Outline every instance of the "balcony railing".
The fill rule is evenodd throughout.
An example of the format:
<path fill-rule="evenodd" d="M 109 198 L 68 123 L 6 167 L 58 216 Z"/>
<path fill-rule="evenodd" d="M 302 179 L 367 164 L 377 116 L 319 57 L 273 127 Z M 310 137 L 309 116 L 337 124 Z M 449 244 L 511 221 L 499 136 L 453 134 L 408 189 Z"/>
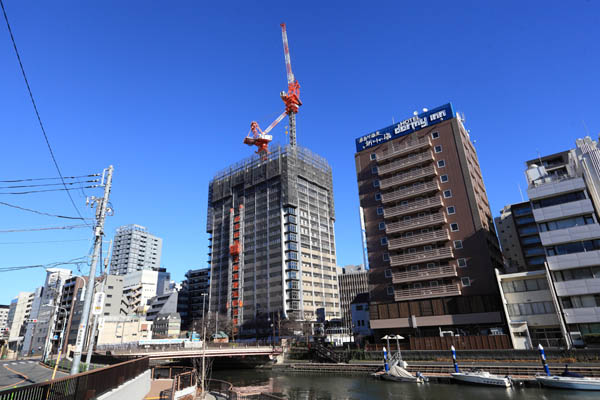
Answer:
<path fill-rule="evenodd" d="M 378 172 L 379 176 L 389 173 L 408 168 L 424 163 L 433 161 L 433 155 L 430 149 L 428 151 L 397 160 L 390 163 L 378 166 Z"/>
<path fill-rule="evenodd" d="M 380 181 L 380 188 L 385 189 L 394 186 L 406 184 L 423 178 L 437 175 L 437 172 L 433 165 L 429 165 L 429 166 L 416 170 L 404 173 L 388 178 L 384 179 Z"/>
<path fill-rule="evenodd" d="M 452 284 L 448 285 L 443 285 L 432 287 L 423 288 L 415 289 L 402 289 L 396 290 L 394 295 L 395 301 L 399 301 L 415 299 L 419 299 L 440 297 L 453 296 L 457 296 L 461 295 L 461 290 L 459 284 Z"/>
<path fill-rule="evenodd" d="M 382 193 L 382 202 L 385 203 L 402 200 L 412 197 L 439 190 L 439 184 L 437 180 L 436 180 L 422 184 L 414 185 L 410 187 L 402 189 L 387 193 Z"/>
<path fill-rule="evenodd" d="M 446 222 L 446 217 L 444 213 L 436 213 L 432 214 L 397 222 L 386 224 L 386 233 L 388 234 L 402 232 L 420 228 L 433 225 L 437 225 L 442 224 Z"/>
<path fill-rule="evenodd" d="M 413 214 L 416 212 L 436 207 L 440 207 L 443 205 L 442 200 L 440 196 L 436 196 L 412 202 L 408 204 L 396 206 L 384 209 L 384 218 L 390 218 L 409 214 Z"/>
<path fill-rule="evenodd" d="M 411 247 L 418 245 L 420 245 L 442 241 L 450 240 L 450 235 L 448 230 L 444 229 L 415 235 L 412 236 L 390 239 L 388 243 L 388 249 L 392 250 L 397 249 Z"/>
<path fill-rule="evenodd" d="M 383 161 L 391 158 L 400 156 L 419 149 L 429 147 L 431 146 L 431 139 L 428 135 L 427 137 L 414 141 L 405 141 L 395 146 L 392 143 L 392 148 L 388 151 L 377 154 L 377 161 Z"/>
<path fill-rule="evenodd" d="M 418 252 L 407 254 L 391 256 L 390 259 L 390 266 L 403 266 L 427 262 L 437 260 L 444 259 L 453 258 L 453 252 L 452 248 L 448 247 L 434 249 Z"/>
<path fill-rule="evenodd" d="M 447 277 L 456 277 L 457 275 L 456 267 L 452 265 L 450 266 L 443 266 L 434 268 L 430 268 L 419 270 L 400 272 L 393 273 L 392 278 L 392 283 L 403 283 L 416 281 L 429 280 Z"/>

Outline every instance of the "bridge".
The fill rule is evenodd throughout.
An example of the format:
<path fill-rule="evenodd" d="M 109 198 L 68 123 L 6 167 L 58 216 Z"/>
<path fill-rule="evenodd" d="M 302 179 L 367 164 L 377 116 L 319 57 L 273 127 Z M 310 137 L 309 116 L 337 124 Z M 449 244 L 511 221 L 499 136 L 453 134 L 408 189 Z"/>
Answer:
<path fill-rule="evenodd" d="M 150 348 L 119 348 L 108 350 L 105 354 L 118 358 L 148 357 L 152 360 L 156 360 L 194 358 L 199 358 L 204 355 L 211 358 L 218 357 L 235 357 L 258 356 L 267 356 L 271 358 L 275 358 L 283 353 L 283 348 L 275 346 L 259 346 L 233 343 L 220 345 L 212 343 L 203 351 L 201 347 L 189 348 L 182 347 Z"/>

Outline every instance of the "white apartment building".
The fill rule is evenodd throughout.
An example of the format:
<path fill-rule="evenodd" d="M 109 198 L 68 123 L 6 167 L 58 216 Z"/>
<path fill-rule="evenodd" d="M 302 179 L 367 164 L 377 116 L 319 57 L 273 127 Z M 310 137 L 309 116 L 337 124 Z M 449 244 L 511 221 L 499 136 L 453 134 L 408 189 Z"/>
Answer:
<path fill-rule="evenodd" d="M 141 314 L 146 312 L 148 307 L 148 301 L 155 296 L 164 294 L 165 288 L 169 288 L 170 274 L 163 270 L 159 271 L 147 270 L 139 270 L 123 275 L 122 289 L 123 287 L 123 299 L 127 309 L 123 311 L 127 314 L 136 313 Z"/>
<path fill-rule="evenodd" d="M 145 227 L 138 225 L 127 225 L 118 227 L 114 239 L 110 269 L 110 274 L 117 275 L 124 275 L 139 270 L 158 270 L 160 265 L 162 246 L 162 239 L 148 232 Z"/>
<path fill-rule="evenodd" d="M 9 347 L 13 350 L 17 350 L 19 343 L 23 340 L 22 329 L 26 323 L 26 321 L 29 317 L 33 300 L 33 293 L 29 292 L 20 292 L 10 303 L 7 323 L 9 330 Z"/>

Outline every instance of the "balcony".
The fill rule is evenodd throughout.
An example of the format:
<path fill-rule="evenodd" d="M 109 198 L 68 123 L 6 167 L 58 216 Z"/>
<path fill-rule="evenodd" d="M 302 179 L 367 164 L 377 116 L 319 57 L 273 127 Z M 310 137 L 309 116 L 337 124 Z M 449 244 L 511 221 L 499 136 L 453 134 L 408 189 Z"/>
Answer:
<path fill-rule="evenodd" d="M 388 178 L 384 179 L 380 181 L 380 189 L 386 189 L 395 186 L 407 184 L 411 182 L 417 181 L 423 178 L 428 177 L 436 176 L 437 172 L 433 165 L 429 165 L 429 166 L 416 170 L 404 173 Z"/>
<path fill-rule="evenodd" d="M 456 277 L 457 275 L 456 266 L 441 266 L 443 267 L 430 268 L 419 270 L 393 273 L 392 277 L 392 281 L 394 284 L 401 283 L 426 280 L 430 280 L 448 277 Z"/>
<path fill-rule="evenodd" d="M 425 227 L 429 226 L 442 224 L 446 223 L 446 217 L 444 213 L 436 213 L 434 214 L 426 215 L 421 217 L 413 218 L 409 220 L 402 221 L 386 224 L 386 234 L 397 233 Z"/>
<path fill-rule="evenodd" d="M 388 249 L 392 250 L 397 249 L 412 247 L 419 245 L 421 245 L 450 240 L 450 235 L 448 231 L 444 229 L 436 231 L 419 234 L 407 237 L 405 237 L 390 239 L 388 243 Z"/>
<path fill-rule="evenodd" d="M 382 193 L 382 200 L 383 204 L 401 200 L 402 200 L 431 192 L 439 191 L 439 184 L 437 180 L 435 180 L 422 184 L 416 185 L 406 188 L 387 193 Z"/>
<path fill-rule="evenodd" d="M 409 214 L 413 214 L 417 212 L 433 208 L 437 208 L 443 205 L 441 197 L 437 196 L 438 197 L 432 197 L 421 200 L 416 201 L 408 204 L 396 206 L 384 209 L 384 218 L 388 219 L 389 218 L 401 216 Z"/>
<path fill-rule="evenodd" d="M 431 138 L 428 136 L 415 141 L 405 141 L 397 145 L 392 144 L 392 148 L 388 151 L 377 154 L 377 161 L 383 161 L 406 154 L 424 148 L 429 148 L 431 145 Z"/>
<path fill-rule="evenodd" d="M 429 149 L 428 151 L 411 156 L 398 160 L 392 162 L 388 164 L 380 165 L 378 167 L 378 175 L 381 176 L 385 174 L 390 173 L 408 168 L 424 163 L 430 162 L 434 160 L 432 152 Z"/>
<path fill-rule="evenodd" d="M 443 285 L 432 287 L 423 288 L 415 289 L 403 289 L 395 290 L 394 297 L 396 301 L 400 301 L 409 300 L 430 298 L 452 296 L 460 296 L 461 292 L 459 284 L 453 284 L 449 285 Z"/>
<path fill-rule="evenodd" d="M 408 254 L 396 255 L 390 257 L 390 266 L 405 266 L 415 264 L 422 263 L 444 259 L 449 259 L 454 257 L 452 248 L 448 247 L 444 247 L 435 249 L 412 253 Z"/>

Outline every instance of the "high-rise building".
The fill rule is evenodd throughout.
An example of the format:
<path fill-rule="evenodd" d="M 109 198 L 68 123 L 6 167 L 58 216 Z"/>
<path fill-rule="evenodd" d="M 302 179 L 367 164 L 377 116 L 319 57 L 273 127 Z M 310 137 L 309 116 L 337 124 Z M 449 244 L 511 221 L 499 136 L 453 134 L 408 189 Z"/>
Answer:
<path fill-rule="evenodd" d="M 215 175 L 209 186 L 207 231 L 210 235 L 211 275 L 210 310 L 230 317 L 235 327 L 258 316 L 280 312 L 281 316 L 296 320 L 316 320 L 316 309 L 324 308 L 327 319 L 340 317 L 338 293 L 336 289 L 337 281 L 334 224 L 335 219 L 331 168 L 325 159 L 302 147 L 273 147 L 266 160 L 256 155 L 244 160 Z M 249 323 L 249 332 L 253 325 Z"/>
<path fill-rule="evenodd" d="M 600 227 L 598 212 L 600 204 L 597 200 L 598 187 L 600 172 L 600 150 L 595 142 L 588 138 L 577 140 L 575 149 L 558 153 L 528 161 L 526 174 L 529 186 L 527 192 L 532 205 L 534 218 L 540 232 L 541 243 L 545 250 L 547 266 L 553 279 L 555 291 L 561 306 L 562 316 L 573 341 L 581 338 L 585 341 L 588 335 L 600 334 Z"/>
<path fill-rule="evenodd" d="M 110 273 L 114 275 L 123 275 L 140 270 L 158 270 L 160 265 L 162 246 L 162 239 L 154 235 L 149 233 L 145 227 L 138 225 L 126 225 L 118 228 L 114 238 L 110 269 Z"/>
<path fill-rule="evenodd" d="M 187 290 L 188 310 L 187 316 L 182 316 L 182 323 L 185 327 L 195 320 L 201 320 L 203 316 L 203 303 L 207 312 L 209 304 L 209 300 L 208 296 L 210 285 L 210 268 L 201 268 L 203 269 L 189 270 L 185 275 L 185 280 L 182 285 L 182 290 Z"/>
<path fill-rule="evenodd" d="M 352 317 L 350 305 L 359 294 L 365 293 L 368 295 L 369 290 L 368 285 L 368 272 L 363 265 L 348 265 L 341 269 L 341 273 L 338 273 L 338 279 L 339 293 L 342 321 L 342 326 L 348 329 L 348 332 L 352 332 Z"/>
<path fill-rule="evenodd" d="M 531 205 L 529 201 L 505 206 L 501 212 L 500 216 L 495 218 L 496 227 L 505 263 L 505 272 L 513 272 L 536 271 L 543 267 L 546 260 L 545 253 L 534 217 Z"/>
<path fill-rule="evenodd" d="M 27 320 L 30 314 L 32 305 L 34 298 L 34 293 L 28 292 L 20 292 L 11 302 L 7 319 L 8 319 L 9 337 L 9 346 L 11 350 L 18 351 L 18 348 L 22 343 L 28 323 Z"/>
<path fill-rule="evenodd" d="M 356 141 L 357 152 L 355 157 L 360 203 L 363 212 L 369 260 L 370 322 L 376 337 L 394 331 L 408 335 L 439 336 L 441 331 L 471 335 L 503 331 L 504 326 L 500 297 L 493 270 L 502 267 L 502 261 L 476 151 L 460 116 L 455 114 L 450 103 L 360 137 Z"/>

